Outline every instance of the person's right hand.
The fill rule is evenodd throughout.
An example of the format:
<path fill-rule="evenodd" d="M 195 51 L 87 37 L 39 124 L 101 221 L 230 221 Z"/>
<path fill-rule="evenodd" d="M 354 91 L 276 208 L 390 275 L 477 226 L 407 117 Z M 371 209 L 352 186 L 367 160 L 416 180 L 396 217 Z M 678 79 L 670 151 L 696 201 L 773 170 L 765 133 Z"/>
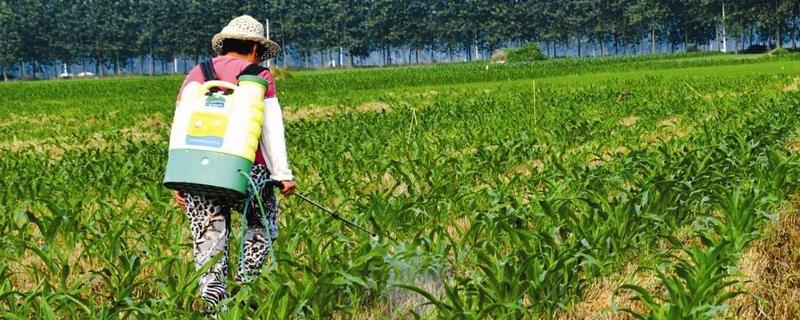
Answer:
<path fill-rule="evenodd" d="M 283 180 L 285 181 L 281 181 L 282 185 L 283 185 L 281 190 L 280 191 L 281 194 L 285 196 L 289 196 L 295 193 L 296 185 L 296 183 L 292 180 Z"/>
<path fill-rule="evenodd" d="M 182 196 L 180 192 L 176 190 L 174 190 L 173 193 L 173 197 L 177 203 L 180 209 L 185 210 L 186 206 L 186 199 Z"/>

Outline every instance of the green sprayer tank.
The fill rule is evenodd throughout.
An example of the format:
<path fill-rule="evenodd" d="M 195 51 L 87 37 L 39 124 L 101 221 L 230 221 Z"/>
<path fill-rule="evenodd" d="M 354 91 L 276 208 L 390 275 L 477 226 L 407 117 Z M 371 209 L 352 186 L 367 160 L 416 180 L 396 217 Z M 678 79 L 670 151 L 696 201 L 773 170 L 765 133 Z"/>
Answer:
<path fill-rule="evenodd" d="M 177 106 L 171 129 L 168 161 L 163 184 L 168 188 L 190 193 L 225 198 L 243 198 L 246 194 L 248 177 L 251 171 L 261 131 L 264 109 L 263 100 L 267 82 L 259 76 L 241 75 L 238 85 L 223 81 L 191 82 L 184 87 Z M 220 92 L 214 88 L 228 89 Z"/>

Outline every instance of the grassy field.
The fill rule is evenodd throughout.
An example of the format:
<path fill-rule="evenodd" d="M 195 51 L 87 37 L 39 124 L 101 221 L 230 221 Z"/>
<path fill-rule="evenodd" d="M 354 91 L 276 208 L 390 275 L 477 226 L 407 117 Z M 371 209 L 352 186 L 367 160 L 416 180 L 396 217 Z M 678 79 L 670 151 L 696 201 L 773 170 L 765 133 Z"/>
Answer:
<path fill-rule="evenodd" d="M 570 319 L 624 318 L 677 319 L 799 317 L 800 281 L 793 278 L 800 266 L 791 251 L 774 249 L 800 242 L 794 196 L 799 185 L 800 56 L 667 55 L 663 56 L 592 59 L 559 59 L 526 64 L 489 65 L 480 63 L 401 68 L 292 72 L 277 85 L 287 124 L 288 147 L 299 190 L 381 234 L 379 242 L 349 229 L 295 198 L 282 198 L 281 236 L 277 243 L 275 268 L 241 290 L 221 318 L 352 318 L 357 319 L 432 318 L 517 318 Z M 201 318 L 187 218 L 172 203 L 170 191 L 160 185 L 166 160 L 169 125 L 181 77 L 158 77 L 0 83 L 0 212 L 0 317 L 11 319 L 46 318 Z M 258 302 L 255 311 L 242 302 Z"/>

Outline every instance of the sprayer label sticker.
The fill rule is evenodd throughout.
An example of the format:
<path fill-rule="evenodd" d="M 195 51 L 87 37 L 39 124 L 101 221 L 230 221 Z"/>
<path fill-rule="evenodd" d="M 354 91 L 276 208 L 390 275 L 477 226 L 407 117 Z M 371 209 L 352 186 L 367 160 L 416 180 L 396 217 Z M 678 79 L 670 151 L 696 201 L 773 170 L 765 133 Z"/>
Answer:
<path fill-rule="evenodd" d="M 186 145 L 192 145 L 217 148 L 222 146 L 228 123 L 228 117 L 223 114 L 204 112 L 194 112 L 191 117 L 188 133 L 186 140 Z"/>
<path fill-rule="evenodd" d="M 216 93 L 214 93 L 207 97 L 205 104 L 206 107 L 220 108 L 224 108 L 226 102 L 226 98 Z"/>

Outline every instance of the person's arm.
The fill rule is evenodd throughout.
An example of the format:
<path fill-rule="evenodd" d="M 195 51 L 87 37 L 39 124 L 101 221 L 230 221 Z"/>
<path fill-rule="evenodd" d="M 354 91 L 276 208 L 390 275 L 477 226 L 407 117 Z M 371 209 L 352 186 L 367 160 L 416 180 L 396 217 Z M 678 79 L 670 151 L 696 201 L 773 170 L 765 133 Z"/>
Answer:
<path fill-rule="evenodd" d="M 265 112 L 261 138 L 263 155 L 270 173 L 271 180 L 284 181 L 293 180 L 293 175 L 288 163 L 288 157 L 285 144 L 284 127 L 282 112 L 277 97 L 273 97 L 264 99 Z"/>
<path fill-rule="evenodd" d="M 274 82 L 268 72 L 266 76 L 269 86 L 264 102 L 264 117 L 261 138 L 261 149 L 268 169 L 270 173 L 270 179 L 284 182 L 284 189 L 280 191 L 286 195 L 294 192 L 294 178 L 288 162 L 288 156 L 286 147 L 282 111 L 275 92 Z"/>

